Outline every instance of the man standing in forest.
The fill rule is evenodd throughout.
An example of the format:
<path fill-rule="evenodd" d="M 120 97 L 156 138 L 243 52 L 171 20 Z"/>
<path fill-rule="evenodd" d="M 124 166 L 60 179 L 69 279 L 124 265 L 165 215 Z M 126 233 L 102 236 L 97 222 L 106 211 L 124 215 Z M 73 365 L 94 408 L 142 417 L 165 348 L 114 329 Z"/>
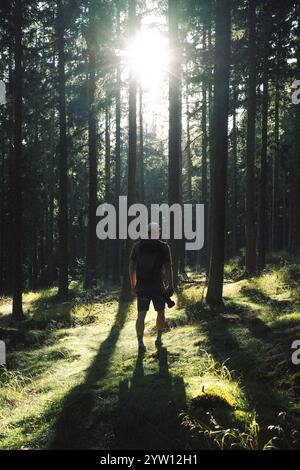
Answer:
<path fill-rule="evenodd" d="M 165 307 L 166 297 L 173 295 L 173 275 L 171 254 L 168 244 L 159 240 L 160 232 L 159 224 L 153 222 L 148 225 L 148 239 L 138 241 L 134 246 L 129 261 L 129 272 L 131 283 L 131 292 L 133 296 L 137 296 L 138 317 L 136 323 L 136 329 L 139 349 L 139 353 L 144 353 L 146 349 L 143 341 L 145 317 L 151 301 L 152 301 L 157 314 L 156 326 L 157 330 L 157 337 L 154 345 L 159 349 L 162 345 L 162 334 L 164 326 L 165 316 Z M 168 285 L 166 289 L 163 280 L 164 273 L 166 276 Z"/>

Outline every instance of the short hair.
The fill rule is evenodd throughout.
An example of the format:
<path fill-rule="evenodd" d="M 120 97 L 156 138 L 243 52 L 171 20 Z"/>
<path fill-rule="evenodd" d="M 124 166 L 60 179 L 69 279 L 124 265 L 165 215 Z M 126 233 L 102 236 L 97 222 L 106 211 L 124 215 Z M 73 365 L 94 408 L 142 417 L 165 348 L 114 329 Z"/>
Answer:
<path fill-rule="evenodd" d="M 159 224 L 155 222 L 152 222 L 148 224 L 148 234 L 150 237 L 151 238 L 158 239 L 160 234 L 160 229 Z"/>

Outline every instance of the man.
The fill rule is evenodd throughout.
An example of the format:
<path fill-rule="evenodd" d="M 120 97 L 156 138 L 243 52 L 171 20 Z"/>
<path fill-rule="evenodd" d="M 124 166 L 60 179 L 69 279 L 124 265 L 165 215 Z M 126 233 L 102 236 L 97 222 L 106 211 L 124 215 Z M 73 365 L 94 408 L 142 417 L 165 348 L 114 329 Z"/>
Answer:
<path fill-rule="evenodd" d="M 157 329 L 157 337 L 155 343 L 156 348 L 160 348 L 162 344 L 162 335 L 165 319 L 165 299 L 166 295 L 172 296 L 173 290 L 173 276 L 171 254 L 168 244 L 159 240 L 160 230 L 158 223 L 150 223 L 148 227 L 148 239 L 137 242 L 134 246 L 130 257 L 129 266 L 129 272 L 131 283 L 131 292 L 133 296 L 137 296 L 137 301 L 138 315 L 136 323 L 136 329 L 138 342 L 139 352 L 142 353 L 146 351 L 143 341 L 145 316 L 149 308 L 151 300 L 157 313 L 156 327 Z M 164 287 L 163 277 L 165 273 L 168 285 Z"/>

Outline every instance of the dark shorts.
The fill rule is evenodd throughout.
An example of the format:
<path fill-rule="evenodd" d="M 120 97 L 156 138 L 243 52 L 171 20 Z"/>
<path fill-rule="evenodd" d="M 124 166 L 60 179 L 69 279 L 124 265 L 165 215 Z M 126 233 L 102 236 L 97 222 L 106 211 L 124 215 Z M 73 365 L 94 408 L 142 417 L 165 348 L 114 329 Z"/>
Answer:
<path fill-rule="evenodd" d="M 137 296 L 137 305 L 138 311 L 147 311 L 149 310 L 150 302 L 152 301 L 155 311 L 157 311 L 164 310 L 165 306 L 165 301 L 163 295 L 160 293 L 151 294 L 143 293 L 138 293 Z"/>

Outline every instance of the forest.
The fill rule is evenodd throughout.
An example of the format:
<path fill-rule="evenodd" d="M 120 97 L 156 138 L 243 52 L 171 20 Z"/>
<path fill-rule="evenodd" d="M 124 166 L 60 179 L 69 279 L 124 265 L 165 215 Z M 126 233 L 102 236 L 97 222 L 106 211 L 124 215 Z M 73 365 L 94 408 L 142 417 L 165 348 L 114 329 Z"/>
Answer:
<path fill-rule="evenodd" d="M 118 450 L 231 450 L 300 449 L 300 0 L 0 0 L 0 450 L 77 449 Z M 125 209 L 139 202 L 149 209 L 153 205 L 203 206 L 203 248 L 186 250 L 187 234 L 177 238 L 174 213 L 168 239 L 172 260 L 175 307 L 166 309 L 162 348 L 154 348 L 156 312 L 151 308 L 145 323 L 146 355 L 138 354 L 135 326 L 137 310 L 128 271 L 134 240 L 119 235 Z M 116 238 L 98 239 L 99 205 L 115 206 Z M 118 203 L 126 195 L 125 208 Z M 194 211 L 193 226 L 198 225 Z"/>

